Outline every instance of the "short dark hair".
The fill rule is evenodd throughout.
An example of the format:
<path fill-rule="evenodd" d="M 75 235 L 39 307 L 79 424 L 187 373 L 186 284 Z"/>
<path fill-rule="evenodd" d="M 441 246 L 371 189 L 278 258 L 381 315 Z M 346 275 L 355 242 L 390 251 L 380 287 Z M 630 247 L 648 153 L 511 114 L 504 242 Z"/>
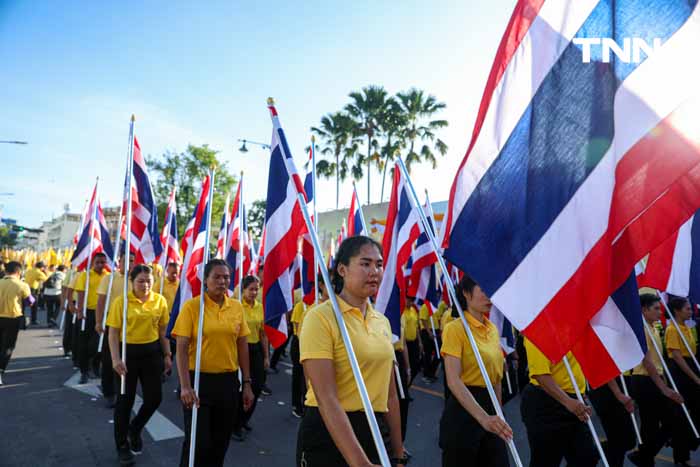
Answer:
<path fill-rule="evenodd" d="M 259 278 L 253 275 L 248 275 L 243 278 L 242 284 L 241 291 L 247 289 L 251 284 L 260 282 Z"/>
<path fill-rule="evenodd" d="M 11 261 L 5 264 L 5 271 L 9 274 L 14 274 L 21 271 L 22 269 L 22 264 L 16 261 Z"/>
<path fill-rule="evenodd" d="M 465 273 L 457 285 L 455 290 L 459 304 L 463 311 L 466 311 L 468 307 L 467 299 L 464 295 L 465 292 L 471 294 L 473 293 L 473 291 L 477 284 L 469 275 Z"/>
<path fill-rule="evenodd" d="M 370 245 L 375 246 L 381 255 L 382 253 L 382 246 L 375 240 L 367 236 L 354 236 L 347 238 L 342 242 L 337 251 L 334 260 L 334 264 L 331 273 L 331 279 L 335 293 L 339 293 L 343 290 L 344 284 L 343 279 L 338 272 L 338 266 L 341 264 L 348 266 L 352 258 L 358 255 L 362 247 L 366 245 Z"/>
<path fill-rule="evenodd" d="M 642 308 L 649 308 L 653 306 L 660 301 L 660 299 L 656 294 L 648 293 L 644 293 L 640 295 L 640 303 Z"/>
<path fill-rule="evenodd" d="M 216 258 L 218 259 L 213 259 L 209 261 L 206 265 L 204 269 L 204 280 L 206 280 L 207 279 L 214 268 L 219 266 L 223 266 L 230 270 L 229 266 L 228 265 L 225 260 Z"/>
<path fill-rule="evenodd" d="M 40 268 L 45 267 L 45 263 L 43 261 L 39 261 L 35 263 L 35 267 L 38 268 Z"/>
<path fill-rule="evenodd" d="M 152 270 L 151 266 L 144 264 L 138 264 L 133 268 L 129 274 L 129 276 L 132 282 L 134 281 L 139 274 L 143 273 L 152 274 Z"/>
<path fill-rule="evenodd" d="M 105 260 L 107 259 L 107 255 L 106 254 L 102 252 L 99 252 L 95 254 L 93 258 L 95 259 L 99 257 L 105 258 Z"/>
<path fill-rule="evenodd" d="M 64 265 L 59 265 L 57 268 L 57 270 L 62 272 L 66 270 L 66 266 Z"/>
<path fill-rule="evenodd" d="M 171 267 L 179 268 L 179 264 L 176 262 L 168 262 L 167 267 L 166 265 L 166 270 Z"/>
<path fill-rule="evenodd" d="M 675 316 L 676 312 L 682 309 L 688 303 L 688 299 L 683 297 L 677 297 L 673 296 L 675 297 L 670 298 L 668 302 L 668 306 L 670 310 Z"/>

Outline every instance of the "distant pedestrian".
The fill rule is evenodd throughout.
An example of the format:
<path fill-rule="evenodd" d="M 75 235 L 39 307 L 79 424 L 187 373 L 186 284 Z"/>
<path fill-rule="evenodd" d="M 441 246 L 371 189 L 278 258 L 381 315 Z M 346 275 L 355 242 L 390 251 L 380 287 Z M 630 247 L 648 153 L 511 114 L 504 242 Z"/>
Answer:
<path fill-rule="evenodd" d="M 35 299 L 31 306 L 30 324 L 34 325 L 38 324 L 37 318 L 37 314 L 42 283 L 46 281 L 47 277 L 46 272 L 46 265 L 41 260 L 35 264 L 36 265 L 25 272 L 25 282 L 29 285 L 32 295 Z"/>
<path fill-rule="evenodd" d="M 28 285 L 20 280 L 20 276 L 22 267 L 19 262 L 11 261 L 6 265 L 5 276 L 0 281 L 0 385 L 3 385 L 3 376 L 8 364 L 17 341 L 17 337 L 20 327 L 20 320 L 24 320 L 22 312 L 23 301 L 30 297 L 31 293 Z"/>
<path fill-rule="evenodd" d="M 60 265 L 56 270 L 49 275 L 43 285 L 44 286 L 43 291 L 44 301 L 47 312 L 47 324 L 51 327 L 58 327 L 57 319 L 59 310 L 61 307 L 61 301 L 63 281 L 65 280 L 65 272 L 66 268 L 64 265 Z"/>

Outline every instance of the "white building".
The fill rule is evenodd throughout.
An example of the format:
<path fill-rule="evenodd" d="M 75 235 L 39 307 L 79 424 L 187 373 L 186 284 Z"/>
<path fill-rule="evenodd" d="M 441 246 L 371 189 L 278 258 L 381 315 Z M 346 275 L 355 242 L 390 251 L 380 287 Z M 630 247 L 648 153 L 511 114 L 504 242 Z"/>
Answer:
<path fill-rule="evenodd" d="M 51 248 L 55 249 L 68 247 L 72 245 L 73 238 L 80 224 L 80 214 L 75 214 L 66 212 L 61 215 L 52 219 L 53 220 L 43 222 L 40 228 L 42 231 L 36 240 L 36 244 L 31 247 L 39 251 L 45 250 Z"/>

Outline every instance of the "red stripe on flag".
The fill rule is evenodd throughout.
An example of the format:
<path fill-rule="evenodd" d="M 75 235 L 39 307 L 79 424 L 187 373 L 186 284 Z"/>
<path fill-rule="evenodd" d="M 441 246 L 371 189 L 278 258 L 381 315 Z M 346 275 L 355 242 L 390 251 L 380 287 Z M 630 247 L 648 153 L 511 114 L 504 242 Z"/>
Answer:
<path fill-rule="evenodd" d="M 583 372 L 592 388 L 596 388 L 606 383 L 615 377 L 620 374 L 620 370 L 611 357 L 590 324 L 586 328 L 584 334 L 574 346 L 571 351 L 580 365 Z"/>
<path fill-rule="evenodd" d="M 673 257 L 678 237 L 678 232 L 676 232 L 655 249 L 649 256 L 644 273 L 638 276 L 637 280 L 639 287 L 650 287 L 662 290 L 666 290 L 672 269 L 673 261 Z"/>

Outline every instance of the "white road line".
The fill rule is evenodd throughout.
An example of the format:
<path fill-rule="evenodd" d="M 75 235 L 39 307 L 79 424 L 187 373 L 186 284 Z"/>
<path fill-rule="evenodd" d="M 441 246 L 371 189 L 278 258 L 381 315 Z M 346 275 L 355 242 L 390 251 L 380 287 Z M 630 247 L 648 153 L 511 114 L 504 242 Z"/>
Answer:
<path fill-rule="evenodd" d="M 184 432 L 177 426 L 160 413 L 156 411 L 145 427 L 149 434 L 156 442 L 169 439 L 184 437 Z M 79 391 L 96 398 L 101 398 L 102 394 L 96 383 L 78 384 L 80 377 L 80 372 L 78 371 L 65 382 L 64 385 L 71 388 Z M 136 413 L 143 403 L 142 399 L 137 394 L 132 412 Z"/>
<path fill-rule="evenodd" d="M 6 373 L 15 373 L 28 371 L 39 370 L 48 369 L 53 367 L 49 366 L 40 366 L 38 367 L 33 367 L 14 369 L 6 370 Z"/>

